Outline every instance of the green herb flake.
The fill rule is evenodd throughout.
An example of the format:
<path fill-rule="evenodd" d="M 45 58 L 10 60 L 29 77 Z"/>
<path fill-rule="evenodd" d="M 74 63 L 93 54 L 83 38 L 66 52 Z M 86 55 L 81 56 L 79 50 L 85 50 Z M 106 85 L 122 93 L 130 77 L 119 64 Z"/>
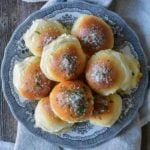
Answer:
<path fill-rule="evenodd" d="M 41 88 L 42 87 L 40 83 L 41 82 L 35 82 L 34 87 L 37 88 Z"/>
<path fill-rule="evenodd" d="M 41 33 L 38 31 L 36 31 L 34 32 L 40 35 Z"/>
<path fill-rule="evenodd" d="M 34 85 L 35 88 L 42 88 L 42 79 L 41 75 L 37 74 Z"/>
<path fill-rule="evenodd" d="M 81 105 L 79 106 L 77 111 L 78 115 L 82 115 L 85 111 L 85 109 L 86 109 L 84 105 Z"/>

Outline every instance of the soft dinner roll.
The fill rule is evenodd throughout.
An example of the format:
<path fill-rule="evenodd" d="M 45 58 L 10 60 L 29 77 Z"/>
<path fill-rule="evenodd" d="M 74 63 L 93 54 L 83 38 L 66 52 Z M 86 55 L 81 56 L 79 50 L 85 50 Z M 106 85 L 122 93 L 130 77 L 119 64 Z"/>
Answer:
<path fill-rule="evenodd" d="M 52 133 L 55 133 L 60 132 L 65 129 L 68 128 L 69 128 L 73 125 L 68 123 L 64 121 L 63 121 L 56 116 L 51 109 L 49 97 L 44 97 L 46 98 L 42 98 L 38 103 L 35 110 L 35 127 L 38 127 L 44 130 L 45 131 Z"/>
<path fill-rule="evenodd" d="M 129 67 L 132 72 L 132 75 L 130 84 L 128 84 L 128 88 L 127 92 L 129 93 L 132 91 L 130 90 L 136 88 L 142 76 L 142 73 L 140 71 L 140 65 L 138 60 L 133 57 L 128 55 L 124 55 L 126 60 Z"/>
<path fill-rule="evenodd" d="M 42 55 L 41 62 L 40 66 L 44 74 L 51 80 L 58 81 L 62 81 L 75 79 L 83 72 L 86 60 L 86 57 L 81 48 L 79 41 L 73 36 L 64 34 L 64 35 L 61 36 L 48 45 L 44 47 L 44 50 Z"/>
<path fill-rule="evenodd" d="M 107 127 L 111 127 L 118 119 L 121 113 L 122 107 L 122 101 L 121 97 L 117 94 L 112 94 L 114 95 L 110 95 L 107 97 L 102 96 L 98 95 L 95 95 L 94 104 L 94 110 L 93 114 L 90 118 L 90 121 L 92 124 L 99 125 Z"/>
<path fill-rule="evenodd" d="M 23 37 L 25 42 L 25 44 L 33 54 L 37 56 L 41 56 L 43 49 L 44 46 L 48 44 L 62 34 L 66 32 L 66 30 L 58 21 L 42 19 L 38 19 L 34 21 L 33 22 L 31 26 L 26 32 Z"/>
<path fill-rule="evenodd" d="M 39 99 L 44 97 L 48 95 L 53 85 L 53 82 L 47 79 L 43 73 L 42 72 L 39 65 L 40 65 L 40 58 L 33 56 L 27 58 L 21 62 L 17 63 L 14 67 L 13 74 L 13 81 L 14 85 L 20 94 L 21 95 L 29 99 Z"/>
<path fill-rule="evenodd" d="M 104 22 L 102 18 L 90 15 L 86 15 L 79 17 L 74 24 L 71 32 L 73 36 L 74 34 L 80 41 L 83 49 L 85 53 L 89 55 L 93 54 L 98 51 L 101 50 L 106 49 L 110 49 L 112 48 L 114 44 L 114 40 L 112 31 L 109 25 L 108 24 Z"/>
<path fill-rule="evenodd" d="M 120 89 L 124 91 L 127 90 L 129 84 L 131 80 L 131 71 L 128 66 L 123 55 L 123 54 L 120 53 L 112 50 L 101 50 L 101 51 L 92 56 L 88 62 L 86 69 L 86 79 L 91 88 L 98 93 L 103 95 L 107 95 L 115 93 L 116 91 Z"/>
<path fill-rule="evenodd" d="M 92 113 L 93 109 L 93 97 L 91 91 L 87 85 L 80 81 L 66 81 L 62 83 L 60 83 L 53 88 L 55 89 L 52 90 L 50 95 L 51 107 L 54 113 L 61 119 L 70 123 L 81 122 L 87 120 L 88 120 Z"/>

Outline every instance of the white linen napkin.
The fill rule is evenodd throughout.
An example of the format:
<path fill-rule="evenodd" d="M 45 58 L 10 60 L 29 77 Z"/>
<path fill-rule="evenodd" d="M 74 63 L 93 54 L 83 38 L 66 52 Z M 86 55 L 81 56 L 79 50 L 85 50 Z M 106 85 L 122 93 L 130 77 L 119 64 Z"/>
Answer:
<path fill-rule="evenodd" d="M 85 1 L 94 3 L 98 3 L 106 7 L 108 7 L 112 1 L 113 0 L 79 0 L 81 1 Z M 65 1 L 63 0 L 21 0 L 27 2 L 33 2 L 31 3 L 36 2 L 40 2 L 47 1 L 49 2 L 45 5 L 46 6 L 44 7 L 49 6 L 55 3 L 56 2 L 61 1 Z M 64 0 L 67 1 L 80 1 L 78 0 Z"/>
<path fill-rule="evenodd" d="M 95 148 L 88 149 L 91 150 L 140 150 L 141 140 L 141 128 L 139 124 L 138 123 L 138 116 L 133 123 L 128 126 L 128 128 L 123 131 L 116 137 L 111 140 L 106 142 Z M 14 148 L 14 150 L 79 150 L 77 149 L 73 149 L 61 147 L 59 147 L 54 144 L 52 144 L 34 135 L 27 130 L 24 126 L 19 123 L 18 125 L 18 129 L 16 141 Z M 84 150 L 88 150 L 86 149 L 81 149 Z"/>
<path fill-rule="evenodd" d="M 118 0 L 120 1 L 115 1 L 115 11 L 123 17 L 128 23 L 138 34 L 140 38 L 141 42 L 142 45 L 148 57 L 150 56 L 150 25 L 149 27 L 150 21 L 150 5 L 149 0 L 129 0 L 123 1 L 125 0 Z M 109 141 L 105 142 L 98 147 L 90 149 L 92 150 L 101 150 L 99 149 L 106 150 L 140 150 L 141 138 L 141 127 L 147 123 L 150 119 L 150 87 L 147 92 L 143 106 L 139 112 L 139 115 L 137 115 L 136 119 L 124 130 L 117 136 Z M 32 134 L 19 123 L 18 124 L 18 129 L 16 141 L 14 148 L 14 150 L 63 150 L 61 149 L 68 150 L 72 150 L 68 148 L 66 148 L 58 147 Z M 112 0 L 81 0 L 84 1 L 90 1 L 99 3 L 105 6 L 105 7 L 109 5 Z M 50 0 L 42 7 L 44 8 L 53 4 L 57 0 Z M 33 2 L 42 1 L 44 0 L 22 0 L 24 1 Z M 67 0 L 70 1 L 78 1 L 76 0 Z"/>
<path fill-rule="evenodd" d="M 149 65 L 150 66 L 150 28 L 150 0 L 120 0 L 116 2 L 116 6 L 115 11 L 127 21 L 127 22 L 136 32 L 137 33 L 143 48 L 147 57 L 148 63 L 148 67 Z M 141 109 L 139 115 L 140 119 L 140 125 L 142 126 L 149 122 L 150 120 L 150 80 L 149 82 L 149 86 L 145 99 L 144 103 Z M 149 66 L 149 71 L 150 71 L 150 67 Z"/>
<path fill-rule="evenodd" d="M 13 150 L 14 148 L 14 143 L 8 142 L 0 141 L 0 150 Z"/>

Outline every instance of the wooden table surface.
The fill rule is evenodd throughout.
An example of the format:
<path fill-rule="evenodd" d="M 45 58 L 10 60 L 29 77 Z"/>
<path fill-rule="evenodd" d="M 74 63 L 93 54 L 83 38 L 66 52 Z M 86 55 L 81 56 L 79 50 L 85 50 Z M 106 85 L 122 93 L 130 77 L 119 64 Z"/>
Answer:
<path fill-rule="evenodd" d="M 37 10 L 44 4 L 42 3 L 31 4 L 23 2 L 20 0 L 0 0 L 0 63 L 1 61 L 3 56 L 4 50 L 5 47 L 10 38 L 11 35 L 17 26 L 28 16 L 33 12 L 36 10 Z M 1 85 L 1 80 L 0 83 L 0 140 L 15 142 L 17 123 L 13 116 L 12 115 L 8 106 L 3 96 Z M 141 150 L 150 150 L 150 123 L 148 124 L 142 128 L 142 143 Z M 115 6 L 113 2 L 111 7 L 113 10 Z"/>

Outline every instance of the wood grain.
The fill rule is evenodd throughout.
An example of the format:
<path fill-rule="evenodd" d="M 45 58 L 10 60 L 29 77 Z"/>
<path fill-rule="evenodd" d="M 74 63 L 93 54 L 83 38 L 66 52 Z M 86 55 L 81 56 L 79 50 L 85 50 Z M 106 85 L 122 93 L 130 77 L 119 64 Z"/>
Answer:
<path fill-rule="evenodd" d="M 0 0 L 0 62 L 1 62 L 3 55 L 4 49 L 9 40 L 12 33 L 19 24 L 30 14 L 36 10 L 38 10 L 43 4 L 44 3 L 32 4 L 28 4 L 19 0 Z M 1 84 L 1 80 L 0 83 L 0 140 L 10 141 L 13 142 L 15 141 L 16 133 L 17 122 L 16 121 L 12 115 L 8 106 L 3 96 Z"/>
<path fill-rule="evenodd" d="M 44 4 L 42 3 L 31 4 L 23 2 L 20 0 L 0 0 L 0 63 L 1 65 L 2 56 L 3 58 L 4 49 L 6 45 L 9 40 L 12 33 L 17 26 L 30 14 L 36 10 L 37 10 Z M 0 140 L 10 141 L 13 142 L 15 141 L 16 133 L 17 123 L 13 116 L 12 115 L 6 102 L 3 96 L 1 85 L 1 80 L 0 83 Z M 142 130 L 142 145 L 141 150 L 150 150 L 150 141 L 149 143 L 150 137 L 150 122 L 149 124 L 143 127 Z M 115 3 L 112 3 L 111 8 L 111 9 L 115 9 Z"/>

